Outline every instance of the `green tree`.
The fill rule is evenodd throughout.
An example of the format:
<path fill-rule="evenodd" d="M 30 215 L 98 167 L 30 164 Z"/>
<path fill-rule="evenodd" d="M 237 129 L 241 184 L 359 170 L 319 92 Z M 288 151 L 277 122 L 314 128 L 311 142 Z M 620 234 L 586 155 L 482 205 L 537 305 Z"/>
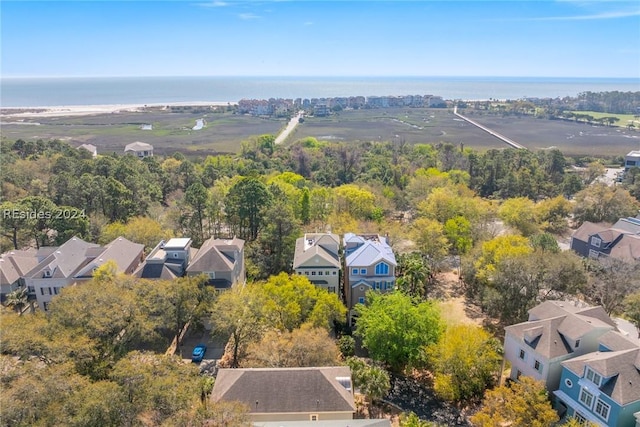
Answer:
<path fill-rule="evenodd" d="M 231 187 L 225 199 L 225 210 L 228 224 L 236 235 L 242 239 L 253 241 L 257 239 L 259 232 L 263 225 L 262 212 L 271 202 L 272 197 L 265 184 L 256 177 L 250 176 L 241 178 L 238 182 Z"/>
<path fill-rule="evenodd" d="M 397 255 L 396 284 L 398 290 L 412 297 L 423 299 L 427 297 L 427 283 L 431 278 L 430 270 L 421 254 L 417 252 L 406 254 L 401 254 Z"/>
<path fill-rule="evenodd" d="M 25 286 L 8 293 L 5 301 L 5 305 L 13 309 L 21 315 L 24 308 L 28 303 L 28 290 Z"/>
<path fill-rule="evenodd" d="M 449 242 L 445 236 L 443 226 L 440 222 L 426 218 L 420 218 L 415 220 L 411 227 L 412 236 L 423 256 L 426 260 L 432 273 L 439 271 L 440 265 L 448 253 L 449 249 Z"/>
<path fill-rule="evenodd" d="M 406 413 L 400 414 L 399 427 L 438 427 L 438 425 L 431 422 L 422 420 L 413 412 L 408 414 Z"/>
<path fill-rule="evenodd" d="M 374 401 L 382 398 L 387 395 L 390 389 L 390 378 L 388 373 L 381 367 L 369 364 L 363 359 L 356 357 L 348 357 L 345 362 L 350 368 L 352 372 L 353 385 L 362 394 L 366 397 L 370 412 Z"/>
<path fill-rule="evenodd" d="M 311 217 L 311 202 L 309 189 L 306 186 L 302 191 L 300 198 L 300 218 L 301 222 L 305 225 L 309 224 Z"/>
<path fill-rule="evenodd" d="M 561 233 L 567 230 L 568 224 L 567 219 L 571 213 L 572 207 L 571 203 L 562 196 L 557 196 L 554 198 L 546 199 L 538 203 L 535 207 L 536 216 L 540 222 L 540 226 L 543 231 L 554 233 Z"/>
<path fill-rule="evenodd" d="M 519 231 L 523 236 L 527 237 L 534 234 L 538 231 L 538 225 L 535 213 L 534 202 L 525 197 L 519 197 L 505 200 L 499 210 L 499 216 L 505 223 Z"/>
<path fill-rule="evenodd" d="M 509 386 L 504 385 L 487 392 L 483 401 L 480 411 L 470 418 L 474 426 L 483 427 L 500 427 L 506 425 L 517 427 L 552 427 L 558 420 L 558 415 L 552 407 L 544 384 L 529 377 L 522 376 L 518 382 L 514 382 Z"/>
<path fill-rule="evenodd" d="M 360 304 L 355 307 L 358 317 L 355 334 L 362 338 L 363 346 L 368 349 L 371 357 L 388 365 L 394 370 L 398 371 L 406 367 L 419 366 L 422 362 L 422 348 L 437 341 L 442 331 L 442 325 L 439 311 L 436 305 L 431 302 L 425 302 L 415 303 L 410 297 L 397 292 L 386 294 L 371 292 L 367 294 L 367 305 Z"/>
<path fill-rule="evenodd" d="M 444 225 L 444 234 L 449 242 L 450 246 L 457 255 L 462 255 L 468 253 L 473 244 L 472 224 L 469 220 L 461 216 L 457 216 L 446 221 Z"/>
<path fill-rule="evenodd" d="M 437 342 L 426 348 L 426 353 L 429 365 L 432 367 L 434 375 L 434 388 L 437 395 L 445 400 L 456 402 L 466 402 L 481 397 L 486 389 L 494 385 L 501 362 L 500 343 L 481 328 L 474 325 L 461 324 L 448 327 Z"/>
<path fill-rule="evenodd" d="M 209 201 L 209 193 L 202 183 L 197 181 L 192 184 L 186 189 L 185 196 L 185 200 L 191 209 L 189 217 L 191 235 L 196 245 L 199 245 L 206 239 L 204 221 L 207 216 L 206 211 Z"/>
<path fill-rule="evenodd" d="M 216 333 L 225 339 L 229 336 L 229 344 L 230 358 L 229 365 L 234 368 L 239 367 L 240 361 L 245 357 L 248 345 L 261 337 L 264 329 L 264 321 L 261 311 L 264 303 L 260 285 L 250 284 L 243 287 L 233 289 L 219 296 L 212 307 L 212 313 L 211 322 Z"/>
<path fill-rule="evenodd" d="M 595 222 L 605 222 L 614 223 L 619 219 L 624 217 L 635 216 L 638 211 L 638 202 L 632 197 L 628 191 L 620 187 L 610 187 L 603 183 L 596 183 L 575 194 L 575 203 L 573 212 L 575 221 L 580 224 L 586 221 Z"/>

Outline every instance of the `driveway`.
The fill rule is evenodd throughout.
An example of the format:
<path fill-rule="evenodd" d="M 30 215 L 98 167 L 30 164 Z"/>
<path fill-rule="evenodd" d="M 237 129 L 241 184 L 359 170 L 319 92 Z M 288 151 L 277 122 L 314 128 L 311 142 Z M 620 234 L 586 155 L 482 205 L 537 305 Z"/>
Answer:
<path fill-rule="evenodd" d="M 195 330 L 191 329 L 183 340 L 182 344 L 178 349 L 178 354 L 182 357 L 185 362 L 190 362 L 192 353 L 195 346 L 201 343 L 203 343 L 208 347 L 201 365 L 202 366 L 208 366 L 215 365 L 215 362 L 222 357 L 227 340 L 213 335 L 210 325 L 205 325 L 204 330 Z"/>

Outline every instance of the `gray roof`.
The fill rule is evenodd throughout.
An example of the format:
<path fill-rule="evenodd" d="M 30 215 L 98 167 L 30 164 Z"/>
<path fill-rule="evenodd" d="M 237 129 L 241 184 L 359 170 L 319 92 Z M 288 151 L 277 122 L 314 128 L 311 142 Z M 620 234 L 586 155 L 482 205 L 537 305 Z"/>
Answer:
<path fill-rule="evenodd" d="M 43 277 L 45 269 L 52 272 L 51 278 L 66 278 L 73 277 L 77 271 L 89 262 L 90 258 L 87 258 L 87 250 L 94 248 L 99 248 L 99 245 L 87 242 L 77 237 L 73 237 L 59 247 L 55 248 L 54 252 L 52 253 L 26 274 L 25 277 L 38 278 Z"/>
<path fill-rule="evenodd" d="M 628 218 L 620 218 L 612 227 L 629 233 L 636 234 L 640 234 L 640 220 L 637 218 L 630 217 Z"/>
<path fill-rule="evenodd" d="M 346 389 L 336 378 L 343 377 L 351 378 L 350 368 L 343 367 L 279 368 L 232 369 L 220 369 L 217 376 L 211 396 L 212 401 L 240 401 L 249 405 L 251 413 L 350 412 L 355 412 L 356 409 L 352 392 Z"/>
<path fill-rule="evenodd" d="M 148 263 L 145 261 L 136 269 L 132 275 L 135 277 L 149 279 L 158 279 L 171 280 L 177 278 L 177 276 L 166 264 L 162 263 Z"/>
<path fill-rule="evenodd" d="M 142 256 L 144 248 L 143 244 L 134 243 L 123 237 L 119 236 L 103 248 L 91 248 L 87 250 L 87 254 L 96 257 L 83 269 L 78 273 L 78 277 L 91 277 L 93 274 L 93 269 L 101 266 L 108 261 L 115 261 L 118 273 L 126 273 L 129 268 L 138 264 Z"/>
<path fill-rule="evenodd" d="M 336 268 L 340 268 L 340 262 L 338 256 L 337 250 L 339 243 L 339 239 L 337 235 L 331 234 L 319 235 L 321 234 L 306 234 L 305 236 L 297 239 L 296 241 L 293 264 L 294 269 L 300 266 L 316 256 L 320 257 L 326 264 L 318 265 L 320 267 L 328 266 Z M 336 252 L 327 249 L 328 247 L 335 245 Z"/>
<path fill-rule="evenodd" d="M 610 350 L 623 350 L 637 348 L 639 345 L 625 336 L 619 332 L 615 331 L 610 331 L 599 337 L 598 342 L 603 345 Z"/>
<path fill-rule="evenodd" d="M 382 241 L 367 240 L 353 252 L 346 257 L 346 266 L 370 266 L 382 261 L 384 261 L 391 265 L 397 266 L 394 254 L 390 246 Z"/>
<path fill-rule="evenodd" d="M 505 327 L 506 332 L 521 339 L 531 347 L 535 349 L 537 353 L 549 359 L 553 359 L 574 352 L 568 340 L 573 342 L 594 330 L 616 330 L 616 323 L 610 319 L 602 307 L 595 307 L 576 304 L 566 301 L 546 301 L 529 310 L 530 317 L 529 321 Z"/>
<path fill-rule="evenodd" d="M 572 234 L 572 238 L 587 242 L 590 236 L 597 234 L 605 230 L 609 227 L 608 225 L 598 224 L 586 221 Z"/>
<path fill-rule="evenodd" d="M 0 256 L 0 285 L 10 285 L 14 283 L 37 265 L 38 261 L 35 249 L 30 249 L 28 250 L 17 250 L 8 252 Z"/>
<path fill-rule="evenodd" d="M 236 253 L 241 257 L 244 244 L 244 240 L 236 238 L 231 240 L 217 239 L 210 238 L 204 242 L 202 246 L 195 254 L 186 270 L 191 273 L 206 272 L 226 272 L 233 271 L 235 265 L 237 261 L 234 257 Z"/>
<path fill-rule="evenodd" d="M 153 146 L 150 144 L 142 142 L 137 141 L 126 145 L 126 146 L 124 151 L 136 151 L 134 152 L 141 151 L 146 151 L 153 150 Z"/>
<path fill-rule="evenodd" d="M 603 381 L 600 387 L 600 390 L 622 406 L 640 400 L 640 347 L 632 349 L 604 352 L 597 352 L 591 353 L 562 362 L 562 366 L 570 370 L 580 377 L 584 376 L 586 365 L 603 377 Z"/>

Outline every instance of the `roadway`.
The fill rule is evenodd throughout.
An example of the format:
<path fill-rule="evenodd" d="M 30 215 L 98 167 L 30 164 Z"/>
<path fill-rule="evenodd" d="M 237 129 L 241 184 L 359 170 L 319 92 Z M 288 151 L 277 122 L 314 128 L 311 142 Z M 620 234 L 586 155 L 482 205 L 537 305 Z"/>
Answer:
<path fill-rule="evenodd" d="M 501 140 L 509 145 L 514 148 L 521 149 L 526 149 L 526 147 L 484 126 L 462 115 L 457 112 L 457 106 L 454 106 L 454 112 L 453 110 L 454 115 L 467 122 L 477 127 L 495 137 Z"/>
<path fill-rule="evenodd" d="M 276 137 L 275 142 L 276 145 L 284 142 L 289 135 L 295 128 L 298 125 L 299 121 L 303 116 L 304 111 L 299 111 L 289 122 L 283 131 Z"/>

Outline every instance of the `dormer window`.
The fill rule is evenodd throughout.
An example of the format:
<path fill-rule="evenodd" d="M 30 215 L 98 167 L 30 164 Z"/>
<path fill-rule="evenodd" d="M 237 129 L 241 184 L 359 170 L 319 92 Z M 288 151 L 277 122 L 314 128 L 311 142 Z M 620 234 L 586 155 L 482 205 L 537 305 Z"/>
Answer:
<path fill-rule="evenodd" d="M 596 247 L 600 248 L 601 244 L 601 240 L 599 237 L 593 236 L 591 239 L 591 245 Z"/>
<path fill-rule="evenodd" d="M 389 267 L 386 263 L 382 262 L 379 262 L 375 267 L 375 274 L 378 275 L 388 275 L 389 273 Z"/>
<path fill-rule="evenodd" d="M 586 366 L 586 371 L 585 378 L 593 383 L 599 387 L 601 383 L 602 379 L 602 376 L 590 368 Z"/>
<path fill-rule="evenodd" d="M 580 344 L 580 339 L 577 339 L 575 343 L 575 348 L 578 348 Z"/>
<path fill-rule="evenodd" d="M 44 270 L 43 275 L 44 276 L 42 277 L 49 278 L 53 275 L 52 274 L 51 270 L 47 269 L 48 270 Z"/>

